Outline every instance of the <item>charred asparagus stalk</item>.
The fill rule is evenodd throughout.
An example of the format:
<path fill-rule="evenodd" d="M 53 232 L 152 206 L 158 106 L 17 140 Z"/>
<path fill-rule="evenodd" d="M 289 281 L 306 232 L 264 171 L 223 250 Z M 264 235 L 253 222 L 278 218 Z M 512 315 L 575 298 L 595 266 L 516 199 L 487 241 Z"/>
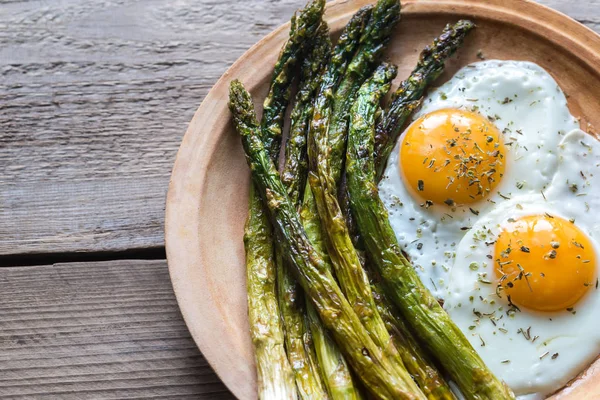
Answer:
<path fill-rule="evenodd" d="M 284 263 L 281 247 L 276 246 L 277 278 L 277 285 L 280 309 L 284 328 L 286 349 L 289 361 L 294 372 L 296 384 L 301 399 L 327 399 L 327 393 L 326 388 L 322 382 L 316 358 L 311 359 L 315 353 L 312 347 L 312 340 L 307 340 L 311 333 L 305 317 L 305 306 L 301 290 L 291 272 Z M 305 182 L 307 171 L 307 152 L 306 147 L 308 122 L 312 114 L 312 104 L 319 81 L 318 77 L 327 63 L 331 47 L 327 26 L 323 22 L 314 38 L 313 47 L 310 53 L 302 62 L 301 77 L 294 107 L 291 114 L 291 124 L 290 133 L 286 146 L 286 153 L 284 165 L 282 172 L 282 181 L 286 186 L 288 195 L 293 203 L 298 207 L 302 196 L 301 190 Z"/>
<path fill-rule="evenodd" d="M 273 260 L 273 244 L 270 224 L 260 198 L 251 186 L 250 206 L 251 210 L 246 225 L 244 239 L 246 254 L 248 302 L 248 311 L 256 361 L 259 399 L 296 399 L 297 396 L 293 373 L 287 358 L 284 347 L 284 336 L 280 322 L 275 283 L 275 266 Z"/>
<path fill-rule="evenodd" d="M 322 78 L 316 99 L 314 104 L 313 117 L 310 125 L 310 129 L 328 129 L 334 102 L 334 96 L 351 62 L 366 28 L 372 12 L 372 7 L 368 6 L 361 9 L 357 12 L 349 22 L 341 36 L 335 48 L 329 65 Z"/>
<path fill-rule="evenodd" d="M 281 142 L 281 138 L 285 115 L 285 110 L 289 102 L 294 71 L 300 57 L 309 45 L 322 22 L 325 0 L 313 0 L 297 15 L 292 18 L 289 38 L 283 48 L 275 65 L 269 92 L 263 103 L 263 115 L 261 121 L 262 136 L 267 150 L 271 155 L 278 156 Z"/>
<path fill-rule="evenodd" d="M 314 317 L 309 319 L 322 378 L 332 399 L 344 399 L 353 400 L 362 398 L 353 379 L 347 364 L 337 345 L 331 338 L 317 316 L 312 301 L 307 297 L 306 301 L 308 314 Z M 353 16 L 344 29 L 332 53 L 330 62 L 320 81 L 320 92 L 330 93 L 328 97 L 318 97 L 314 104 L 319 105 L 319 101 L 331 98 L 359 44 L 361 33 L 371 13 L 371 7 L 364 7 Z M 300 213 L 301 221 L 309 239 L 325 263 L 326 270 L 332 272 L 333 268 L 325 247 L 323 233 L 314 197 L 308 182 L 304 191 L 304 198 Z"/>
<path fill-rule="evenodd" d="M 431 362 L 424 357 L 422 351 L 407 330 L 402 320 L 395 318 L 380 292 L 377 292 L 375 287 L 371 285 L 377 311 L 381 316 L 396 348 L 400 355 L 403 363 L 424 394 L 431 400 L 448 399 L 455 399 L 446 383 Z M 352 109 L 352 114 L 359 113 L 369 119 L 373 124 L 380 110 L 378 99 L 373 94 L 373 84 L 377 82 L 371 79 L 364 84 L 359 91 L 357 100 Z M 341 200 L 349 201 L 348 196 L 344 196 Z"/>
<path fill-rule="evenodd" d="M 467 399 L 511 399 L 515 397 L 509 389 L 491 373 L 460 330 L 452 321 L 436 300 L 421 282 L 414 269 L 403 255 L 389 222 L 387 212 L 378 195 L 374 156 L 374 120 L 361 106 L 362 101 L 358 101 L 353 108 L 349 136 L 346 170 L 351 208 L 372 263 L 381 277 L 387 293 L 411 328 L 456 384 Z"/>
<path fill-rule="evenodd" d="M 399 351 L 402 357 L 403 362 L 407 369 L 429 400 L 454 400 L 455 397 L 450 388 L 433 363 L 420 347 L 409 330 L 401 316 L 400 317 L 389 301 L 385 296 L 383 289 L 379 282 L 372 282 L 371 287 L 378 311 L 382 317 L 396 347 Z"/>
<path fill-rule="evenodd" d="M 332 45 L 329 36 L 327 25 L 324 21 L 319 28 L 313 40 L 313 46 L 307 57 L 303 60 L 298 88 L 290 118 L 291 122 L 289 136 L 286 143 L 285 156 L 281 177 L 288 190 L 288 194 L 294 203 L 299 203 L 303 197 L 303 193 L 308 168 L 307 151 L 307 135 L 309 123 L 312 117 L 314 100 L 320 81 L 320 77 L 329 60 Z"/>
<path fill-rule="evenodd" d="M 359 400 L 363 398 L 357 388 L 349 368 L 338 346 L 332 339 L 319 318 L 311 300 L 306 297 L 306 306 L 309 325 L 322 378 L 332 399 L 337 400 Z M 321 255 L 327 271 L 334 271 L 325 246 L 325 241 L 315 201 L 309 186 L 307 185 L 304 202 L 300 212 L 300 218 L 309 240 L 317 253 Z"/>
<path fill-rule="evenodd" d="M 279 303 L 285 334 L 285 346 L 289 362 L 293 371 L 298 392 L 300 399 L 328 399 L 327 390 L 321 378 L 317 359 L 312 347 L 312 339 L 308 340 L 306 336 L 312 336 L 308 322 L 305 317 L 305 305 L 302 293 L 295 279 L 284 264 L 283 256 L 278 249 L 277 258 L 277 279 Z"/>
<path fill-rule="evenodd" d="M 462 44 L 466 35 L 476 26 L 470 21 L 462 20 L 455 24 L 446 26 L 441 35 L 422 51 L 418 63 L 409 77 L 401 83 L 392 98 L 392 102 L 384 113 L 377 126 L 375 138 L 375 155 L 377 175 L 380 180 L 390 154 L 394 147 L 404 124 L 412 113 L 420 104 L 420 99 L 428 85 L 434 81 L 443 71 L 445 62 Z M 350 230 L 355 246 L 361 246 L 360 236 L 356 229 L 354 220 L 349 208 L 349 202 L 347 192 L 343 190 L 340 194 L 340 203 L 347 225 Z"/>
<path fill-rule="evenodd" d="M 270 224 L 260 199 L 252 185 L 250 192 L 250 207 L 245 229 L 244 241 L 246 254 L 248 305 L 248 311 L 257 368 L 258 394 L 260 399 L 297 399 L 297 394 L 293 373 L 284 350 L 284 336 L 280 321 L 275 282 L 276 273 Z M 267 144 L 273 158 L 278 156 L 284 116 L 290 95 L 290 88 L 293 78 L 293 70 L 308 38 L 312 36 L 321 22 L 325 0 L 313 0 L 297 17 L 292 18 L 290 38 L 284 47 L 276 64 L 269 92 L 265 101 L 261 129 L 257 130 L 261 139 Z"/>
<path fill-rule="evenodd" d="M 290 264 L 293 268 L 302 287 L 313 303 L 325 327 L 330 330 L 347 359 L 369 390 L 376 396 L 382 399 L 413 399 L 424 398 L 421 394 L 412 393 L 390 362 L 372 340 L 340 289 L 321 257 L 311 244 L 301 223 L 295 207 L 289 198 L 273 162 L 266 151 L 260 137 L 260 131 L 250 96 L 239 81 L 233 81 L 230 87 L 230 108 L 236 128 L 242 138 L 242 142 L 255 186 L 268 210 L 269 215 Z"/>
<path fill-rule="evenodd" d="M 319 187 L 313 186 L 313 190 L 316 194 L 317 202 L 322 198 L 327 187 L 331 188 L 331 195 L 326 200 L 327 210 L 320 210 L 327 227 L 334 225 L 334 229 L 329 228 L 331 245 L 329 253 L 334 261 L 334 265 L 342 264 L 336 271 L 338 279 L 347 297 L 351 304 L 360 304 L 359 308 L 355 310 L 361 318 L 364 314 L 363 322 L 377 344 L 383 349 L 392 349 L 391 358 L 398 357 L 397 364 L 403 369 L 403 363 L 424 392 L 430 399 L 453 399 L 452 394 L 436 370 L 426 363 L 420 354 L 414 341 L 408 342 L 398 335 L 398 330 L 384 323 L 380 316 L 381 307 L 377 307 L 375 302 L 371 296 L 369 280 L 364 272 L 358 255 L 354 248 L 343 222 L 340 209 L 336 202 L 335 188 L 330 177 L 326 173 L 329 157 L 326 140 L 321 140 L 321 145 L 318 150 L 321 156 L 317 159 L 316 164 L 324 177 L 319 182 L 326 182 Z M 390 82 L 396 74 L 395 67 L 384 64 L 375 71 L 373 76 L 359 89 L 357 101 L 352 112 L 368 116 L 374 122 L 380 99 L 389 90 Z M 390 332 L 395 332 L 396 339 L 391 342 L 395 345 L 390 347 Z M 348 286 L 347 281 L 351 281 L 352 286 Z"/>
<path fill-rule="evenodd" d="M 386 44 L 389 40 L 392 30 L 400 19 L 400 2 L 396 0 L 379 0 L 374 7 L 371 18 L 364 30 L 360 40 L 360 46 L 347 69 L 343 79 L 335 93 L 331 118 L 329 126 L 329 143 L 331 147 L 331 170 L 333 181 L 338 185 L 343 170 L 344 156 L 346 149 L 347 132 L 349 120 L 349 111 L 356 98 L 357 91 L 363 83 L 371 74 L 378 64 Z"/>
<path fill-rule="evenodd" d="M 334 113 L 337 95 L 342 86 L 336 90 L 337 84 L 342 77 L 341 68 L 333 63 L 325 75 L 316 101 L 309 136 L 310 186 L 314 195 L 321 221 L 327 229 L 329 239 L 327 246 L 335 268 L 336 275 L 346 296 L 380 348 L 395 350 L 389 343 L 389 337 L 383 323 L 375 308 L 374 302 L 371 296 L 367 278 L 361 266 L 343 221 L 337 200 L 336 180 L 331 178 L 330 156 L 334 157 L 328 132 L 330 119 Z M 376 48 L 382 48 L 386 35 L 399 17 L 399 4 L 396 0 L 392 1 L 380 0 L 375 7 L 372 14 L 361 35 L 357 52 L 346 68 L 341 85 L 353 86 L 356 79 L 360 79 L 370 71 L 365 67 L 367 63 L 367 55 L 374 51 L 378 55 Z M 378 81 L 390 81 L 397 72 L 394 68 L 381 69 Z M 348 61 L 353 53 L 345 51 L 345 57 Z M 401 366 L 399 374 L 405 371 Z M 379 28 L 386 32 L 380 32 L 375 28 Z M 345 136 L 345 129 L 341 134 Z"/>
<path fill-rule="evenodd" d="M 357 400 L 363 399 L 353 380 L 350 369 L 341 353 L 337 345 L 330 336 L 323 326 L 312 303 L 307 302 L 307 322 L 310 328 L 318 361 L 321 366 L 321 371 L 327 374 L 323 378 L 327 385 L 328 391 L 332 399 Z"/>
<path fill-rule="evenodd" d="M 330 161 L 330 147 L 325 129 L 313 129 L 309 138 L 309 155 L 310 165 L 309 182 L 315 197 L 320 218 L 328 237 L 327 246 L 340 287 L 373 340 L 392 362 L 398 373 L 405 380 L 405 384 L 415 393 L 420 391 L 404 368 L 401 358 L 393 344 L 383 321 L 376 308 L 367 275 L 363 269 L 358 255 L 353 245 L 343 218 L 337 199 L 337 188 L 331 176 Z M 388 64 L 384 64 L 375 71 L 373 78 L 369 79 L 359 95 L 369 99 L 375 108 L 378 104 L 380 99 L 389 89 L 392 80 L 396 74 L 396 67 Z"/>
<path fill-rule="evenodd" d="M 390 104 L 376 130 L 375 139 L 375 145 L 377 177 L 380 179 L 390 154 L 394 147 L 404 124 L 411 113 L 407 112 L 411 104 L 420 99 L 428 85 L 443 73 L 445 62 L 462 44 L 466 35 L 476 26 L 473 22 L 466 20 L 461 20 L 453 25 L 447 25 L 442 34 L 423 50 L 415 68 L 409 77 L 401 83 L 393 96 Z"/>

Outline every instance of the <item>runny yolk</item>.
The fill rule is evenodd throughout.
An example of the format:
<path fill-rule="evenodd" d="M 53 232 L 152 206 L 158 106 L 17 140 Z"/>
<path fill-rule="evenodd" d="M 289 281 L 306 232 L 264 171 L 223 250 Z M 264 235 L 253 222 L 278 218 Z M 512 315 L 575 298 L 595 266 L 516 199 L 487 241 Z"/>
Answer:
<path fill-rule="evenodd" d="M 428 201 L 438 204 L 457 205 L 474 203 L 484 198 L 496 187 L 504 173 L 505 146 L 501 141 L 500 132 L 490 121 L 477 113 L 458 109 L 441 109 L 425 115 L 416 120 L 406 131 L 401 147 L 399 167 L 408 186 L 427 203 Z"/>
<path fill-rule="evenodd" d="M 494 258 L 499 286 L 504 294 L 510 296 L 509 301 L 518 306 L 540 311 L 559 311 L 572 307 L 591 289 L 596 288 L 596 256 L 591 242 L 587 235 L 572 223 L 556 216 L 542 215 L 534 215 L 510 220 L 500 234 L 495 244 L 495 253 Z"/>

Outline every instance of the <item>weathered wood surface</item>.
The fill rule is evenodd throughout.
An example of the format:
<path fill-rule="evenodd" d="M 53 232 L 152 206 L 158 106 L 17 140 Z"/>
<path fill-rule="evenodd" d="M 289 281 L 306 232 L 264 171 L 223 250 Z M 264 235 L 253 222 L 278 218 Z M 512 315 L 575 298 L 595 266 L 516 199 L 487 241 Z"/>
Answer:
<path fill-rule="evenodd" d="M 233 61 L 258 40 L 287 19 L 304 0 L 263 1 L 182 0 L 115 1 L 70 0 L 35 1 L 17 0 L 0 4 L 0 255 L 12 254 L 84 251 L 109 251 L 163 246 L 164 202 L 171 168 L 182 136 L 197 107 L 212 85 Z"/>
<path fill-rule="evenodd" d="M 176 398 L 228 399 L 232 397 L 204 359 L 191 339 L 179 312 L 170 282 L 165 261 L 131 260 L 106 262 L 61 264 L 29 267 L 0 268 L 0 394 L 0 398 L 21 399 L 127 399 Z"/>
<path fill-rule="evenodd" d="M 67 0 L 34 1 L 16 0 L 0 4 L 0 255 L 47 253 L 118 251 L 163 246 L 163 224 L 164 202 L 170 172 L 180 140 L 195 110 L 211 86 L 235 59 L 272 29 L 289 18 L 294 9 L 302 5 L 305 0 L 248 0 L 244 1 L 202 0 L 140 0 L 132 2 L 117 1 Z M 543 0 L 548 4 L 575 17 L 593 28 L 600 29 L 600 1 Z"/>

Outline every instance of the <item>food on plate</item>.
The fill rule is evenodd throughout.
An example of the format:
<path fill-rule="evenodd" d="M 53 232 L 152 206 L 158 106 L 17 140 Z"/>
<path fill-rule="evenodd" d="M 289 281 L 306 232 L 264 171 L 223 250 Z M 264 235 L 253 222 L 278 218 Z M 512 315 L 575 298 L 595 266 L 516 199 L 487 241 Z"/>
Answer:
<path fill-rule="evenodd" d="M 588 366 L 597 356 L 600 351 L 597 311 L 600 306 L 600 292 L 598 288 L 598 244 L 596 234 L 600 221 L 593 207 L 599 205 L 596 191 L 600 186 L 600 143 L 579 129 L 566 134 L 555 149 L 556 159 L 552 179 L 542 193 L 518 195 L 497 205 L 476 222 L 457 247 L 455 261 L 451 271 L 445 305 L 450 316 L 464 332 L 490 368 L 518 394 L 529 395 L 527 399 L 539 399 L 559 389 Z"/>
<path fill-rule="evenodd" d="M 236 129 L 241 136 L 247 160 L 252 172 L 253 181 L 268 211 L 282 247 L 306 295 L 310 297 L 325 327 L 330 330 L 346 358 L 363 383 L 372 394 L 382 399 L 394 399 L 401 398 L 414 399 L 425 398 L 421 393 L 409 391 L 403 379 L 386 356 L 371 339 L 366 329 L 341 291 L 335 279 L 324 263 L 323 259 L 310 242 L 302 225 L 296 209 L 290 200 L 273 162 L 260 137 L 260 130 L 250 95 L 239 81 L 232 81 L 230 88 L 229 105 Z"/>
<path fill-rule="evenodd" d="M 317 361 L 317 367 L 321 372 L 322 378 L 326 385 L 329 398 L 338 399 L 359 400 L 364 398 L 357 386 L 355 380 L 350 372 L 350 368 L 335 342 L 323 325 L 313 305 L 307 300 L 306 308 L 307 316 L 307 322 L 310 328 Z"/>
<path fill-rule="evenodd" d="M 336 184 L 341 177 L 349 118 L 348 113 L 353 103 L 359 88 L 368 76 L 372 74 L 380 59 L 392 32 L 400 19 L 400 2 L 396 0 L 379 0 L 373 8 L 372 14 L 365 27 L 360 39 L 360 45 L 350 63 L 343 78 L 334 94 L 331 115 L 331 122 L 325 121 L 321 118 L 313 118 L 313 129 L 318 123 L 321 129 L 328 128 L 328 136 L 331 147 L 331 172 L 333 180 Z"/>
<path fill-rule="evenodd" d="M 389 212 L 389 218 L 400 244 L 417 270 L 424 284 L 439 298 L 444 298 L 450 269 L 455 258 L 456 247 L 471 226 L 489 210 L 517 195 L 543 191 L 551 181 L 558 161 L 556 150 L 563 135 L 579 126 L 576 119 L 570 114 L 565 96 L 553 78 L 539 66 L 528 62 L 491 60 L 465 66 L 443 85 L 427 94 L 419 111 L 392 153 L 379 187 L 381 197 Z"/>
<path fill-rule="evenodd" d="M 351 119 L 348 143 L 347 165 L 348 185 L 349 190 L 352 181 L 356 176 L 351 176 L 349 171 L 353 171 L 353 167 L 357 166 L 352 156 L 354 150 L 365 154 L 373 153 L 373 146 L 369 146 L 362 143 L 355 149 L 352 134 L 359 130 L 367 132 L 370 128 L 374 128 L 376 115 L 382 95 L 389 90 L 389 84 L 381 77 L 388 66 L 384 64 L 375 71 L 374 75 L 363 84 L 358 93 L 357 99 L 351 110 Z M 422 391 L 429 396 L 435 398 L 453 398 L 450 392 L 446 391 L 445 383 L 440 379 L 439 383 L 423 379 L 421 368 L 430 366 L 424 364 L 424 360 L 409 340 L 402 341 L 401 332 L 403 326 L 395 326 L 397 331 L 390 330 L 388 335 L 395 338 L 391 341 L 400 351 L 403 362 L 413 377 L 420 385 Z M 378 314 L 381 310 L 387 315 L 383 316 L 387 321 L 388 325 L 392 322 L 390 317 L 393 312 L 381 293 L 377 293 L 380 302 L 376 307 Z M 437 374 L 434 368 L 429 368 L 433 374 Z M 414 359 L 420 357 L 420 364 Z M 356 198 L 350 197 L 351 203 Z M 359 227 L 361 221 L 358 215 Z M 433 393 L 438 390 L 440 394 Z"/>
<path fill-rule="evenodd" d="M 401 353 L 404 364 L 411 375 L 428 399 L 451 400 L 456 398 L 449 385 L 444 378 L 429 355 L 423 351 L 422 347 L 415 338 L 404 320 L 400 315 L 389 299 L 385 294 L 385 290 L 380 282 L 374 280 L 371 284 L 371 288 L 376 304 L 378 310 L 383 319 L 397 349 L 403 349 Z"/>
<path fill-rule="evenodd" d="M 362 398 L 348 365 L 335 342 L 323 326 L 309 297 L 305 296 L 306 311 L 316 354 L 321 375 L 331 398 L 356 399 Z M 313 107 L 323 107 L 322 101 L 328 102 L 338 86 L 359 44 L 362 32 L 367 21 L 371 14 L 372 6 L 366 6 L 359 10 L 350 20 L 344 29 L 333 50 L 327 67 L 318 81 L 320 93 L 330 93 L 330 95 L 316 97 L 313 103 Z M 308 182 L 306 182 L 300 214 L 301 222 L 311 243 L 323 259 L 325 267 L 329 272 L 334 270 L 326 250 L 325 241 L 316 203 Z M 303 135 L 307 136 L 308 126 Z"/>
<path fill-rule="evenodd" d="M 600 143 L 582 131 L 568 107 L 566 97 L 551 75 L 535 63 L 515 60 L 490 60 L 466 65 L 438 88 L 425 91 L 443 72 L 445 61 L 457 51 L 475 24 L 467 19 L 448 26 L 422 53 L 414 69 L 387 101 L 383 100 L 398 69 L 381 58 L 401 12 L 398 0 L 380 0 L 354 14 L 333 49 L 323 15 L 323 1 L 314 0 L 292 20 L 290 36 L 275 67 L 261 122 L 257 121 L 252 99 L 240 81 L 231 82 L 229 106 L 252 173 L 250 209 L 245 236 L 247 263 L 249 316 L 256 356 L 260 399 L 347 399 L 513 399 L 543 399 L 568 383 L 600 353 L 600 338 L 593 314 L 600 305 L 596 232 L 600 223 L 594 212 L 600 205 L 596 190 L 600 183 Z M 277 168 L 285 116 L 295 79 L 297 86 L 281 172 Z M 358 380 L 370 394 L 362 394 Z"/>
<path fill-rule="evenodd" d="M 379 178 L 396 143 L 402 128 L 413 110 L 413 103 L 420 101 L 426 88 L 444 71 L 444 65 L 446 60 L 455 53 L 462 44 L 467 34 L 474 29 L 475 24 L 468 20 L 460 20 L 455 24 L 446 26 L 442 34 L 423 50 L 416 66 L 408 78 L 402 81 L 394 93 L 391 101 L 377 126 L 375 140 L 375 152 L 377 156 L 376 165 Z"/>
<path fill-rule="evenodd" d="M 388 295 L 419 339 L 437 360 L 465 397 L 474 399 L 481 398 L 499 399 L 513 397 L 511 391 L 489 371 L 484 363 L 463 334 L 420 280 L 414 269 L 403 254 L 388 219 L 385 207 L 378 195 L 374 152 L 375 122 L 375 114 L 373 109 L 367 106 L 368 97 L 359 96 L 353 107 L 348 139 L 348 146 L 346 170 L 351 209 L 355 218 L 371 262 L 380 277 Z"/>
<path fill-rule="evenodd" d="M 337 199 L 337 189 L 333 180 L 329 162 L 333 157 L 327 135 L 321 135 L 326 130 L 320 130 L 315 136 L 311 130 L 309 137 L 309 151 L 311 162 L 311 172 L 309 178 L 318 207 L 319 215 L 326 232 L 329 254 L 342 291 L 348 300 L 375 343 L 390 360 L 393 366 L 403 378 L 411 392 L 419 392 L 419 389 L 404 366 L 399 351 L 394 345 L 383 321 L 377 310 L 372 294 L 368 278 L 362 267 L 359 256 L 353 246 L 347 229 L 343 223 L 343 219 Z M 391 80 L 396 76 L 396 68 L 387 64 L 383 64 L 375 70 L 372 78 L 368 80 L 368 91 L 373 97 L 373 104 L 378 104 L 380 99 L 389 89 Z"/>
<path fill-rule="evenodd" d="M 293 399 L 297 397 L 297 391 L 292 370 L 284 346 L 284 335 L 281 324 L 275 281 L 276 272 L 272 231 L 263 205 L 252 185 L 250 192 L 250 207 L 244 235 L 244 245 L 246 253 L 246 269 L 248 297 L 248 312 L 255 355 L 259 397 L 264 398 Z M 265 102 L 260 132 L 261 138 L 274 155 L 279 153 L 279 149 L 285 113 L 290 98 L 290 89 L 294 76 L 294 68 L 297 64 L 303 50 L 320 25 L 324 8 L 325 0 L 313 0 L 298 16 L 293 18 L 289 39 L 283 49 L 275 66 L 270 89 Z"/>
<path fill-rule="evenodd" d="M 282 250 L 276 245 L 275 252 L 276 260 L 278 301 L 284 333 L 285 347 L 291 368 L 294 372 L 297 389 L 301 398 L 322 398 L 327 397 L 326 387 L 321 378 L 310 328 L 307 319 L 301 292 L 295 279 L 285 264 Z M 328 30 L 326 24 L 321 24 L 314 38 L 313 44 L 302 62 L 299 83 L 293 108 L 290 118 L 290 131 L 286 143 L 284 164 L 282 168 L 282 181 L 286 187 L 291 201 L 298 206 L 301 202 L 307 171 L 306 130 L 312 115 L 312 105 L 318 84 L 318 77 L 328 62 L 331 46 Z"/>

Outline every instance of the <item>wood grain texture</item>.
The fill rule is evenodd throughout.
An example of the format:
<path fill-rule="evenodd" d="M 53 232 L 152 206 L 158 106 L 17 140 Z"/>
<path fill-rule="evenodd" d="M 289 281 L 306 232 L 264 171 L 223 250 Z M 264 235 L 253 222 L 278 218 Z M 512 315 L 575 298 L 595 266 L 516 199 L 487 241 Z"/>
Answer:
<path fill-rule="evenodd" d="M 108 262 L 57 264 L 51 266 L 0 268 L 0 399 L 23 399 L 149 399 L 153 398 L 224 399 L 233 398 L 204 359 L 193 342 L 181 317 L 173 294 L 165 261 L 124 260 Z"/>
<path fill-rule="evenodd" d="M 288 20 L 294 10 L 303 4 L 305 0 L 178 0 L 136 0 L 127 2 L 119 0 L 15 0 L 1 3 L 0 19 L 0 255 L 44 253 L 115 251 L 163 246 L 164 201 L 172 165 L 183 134 L 196 109 L 212 85 L 234 60 L 276 26 Z M 543 0 L 547 4 L 575 17 L 593 28 L 600 29 L 600 1 Z"/>
<path fill-rule="evenodd" d="M 255 42 L 289 18 L 303 0 L 260 1 L 254 0 L 239 2 L 211 0 L 148 0 L 138 1 L 53 0 L 3 2 L 0 12 L 0 215 L 0 254 L 40 253 L 80 251 L 106 251 L 163 246 L 164 201 L 174 157 L 186 127 L 205 94 L 228 66 Z"/>

